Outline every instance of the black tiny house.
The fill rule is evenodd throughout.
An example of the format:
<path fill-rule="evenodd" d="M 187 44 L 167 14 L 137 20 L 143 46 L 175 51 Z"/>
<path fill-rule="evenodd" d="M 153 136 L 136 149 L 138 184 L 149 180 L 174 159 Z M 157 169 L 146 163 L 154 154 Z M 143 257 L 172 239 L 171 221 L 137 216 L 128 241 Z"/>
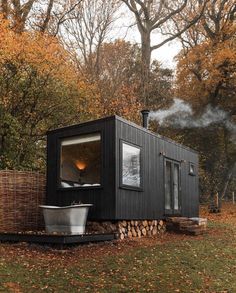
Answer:
<path fill-rule="evenodd" d="M 54 130 L 48 132 L 47 149 L 47 191 L 46 204 L 51 205 L 67 206 L 74 202 L 93 203 L 88 219 L 95 220 L 123 220 L 160 219 L 166 216 L 176 216 L 197 217 L 199 205 L 198 184 L 198 156 L 196 152 L 186 147 L 117 116 L 113 116 Z"/>

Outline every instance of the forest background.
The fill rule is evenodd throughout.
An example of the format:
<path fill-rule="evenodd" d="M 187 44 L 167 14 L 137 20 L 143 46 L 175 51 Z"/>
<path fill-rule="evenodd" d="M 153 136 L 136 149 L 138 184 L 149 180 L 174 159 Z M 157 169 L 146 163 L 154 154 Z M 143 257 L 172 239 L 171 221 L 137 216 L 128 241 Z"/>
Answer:
<path fill-rule="evenodd" d="M 45 171 L 45 159 L 46 131 L 55 128 L 115 114 L 140 124 L 140 110 L 148 108 L 151 112 L 150 129 L 186 145 L 198 151 L 200 156 L 200 187 L 201 199 L 205 200 L 217 192 L 221 198 L 230 197 L 236 186 L 235 174 L 236 148 L 236 8 L 234 0 L 100 0 L 0 0 L 0 169 L 36 170 Z M 158 59 L 158 49 L 172 41 L 181 43 L 181 50 L 176 57 L 176 69 L 165 68 Z M 135 30 L 140 42 L 131 41 L 126 37 Z"/>

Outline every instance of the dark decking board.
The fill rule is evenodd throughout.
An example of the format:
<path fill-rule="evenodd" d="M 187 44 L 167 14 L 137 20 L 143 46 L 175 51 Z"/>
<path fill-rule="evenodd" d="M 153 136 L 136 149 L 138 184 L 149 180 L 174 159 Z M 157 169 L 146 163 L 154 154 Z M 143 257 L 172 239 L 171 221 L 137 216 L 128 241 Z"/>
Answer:
<path fill-rule="evenodd" d="M 115 234 L 92 234 L 74 235 L 70 235 L 38 234 L 33 234 L 5 233 L 0 233 L 0 242 L 28 242 L 32 243 L 51 244 L 73 244 L 86 243 L 95 242 L 106 241 L 110 241 L 115 239 Z"/>

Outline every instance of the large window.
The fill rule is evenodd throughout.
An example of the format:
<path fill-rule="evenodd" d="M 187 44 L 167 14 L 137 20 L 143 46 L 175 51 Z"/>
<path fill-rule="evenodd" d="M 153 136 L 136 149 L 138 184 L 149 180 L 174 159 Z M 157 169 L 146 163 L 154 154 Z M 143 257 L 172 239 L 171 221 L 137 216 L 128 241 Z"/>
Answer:
<path fill-rule="evenodd" d="M 79 187 L 83 187 L 100 186 L 101 182 L 101 137 L 100 133 L 95 133 L 93 134 L 89 134 L 63 139 L 61 142 L 60 174 L 60 187 L 64 188 Z"/>
<path fill-rule="evenodd" d="M 126 187 L 137 188 L 141 188 L 141 150 L 139 147 L 123 142 L 121 142 L 121 186 Z"/>

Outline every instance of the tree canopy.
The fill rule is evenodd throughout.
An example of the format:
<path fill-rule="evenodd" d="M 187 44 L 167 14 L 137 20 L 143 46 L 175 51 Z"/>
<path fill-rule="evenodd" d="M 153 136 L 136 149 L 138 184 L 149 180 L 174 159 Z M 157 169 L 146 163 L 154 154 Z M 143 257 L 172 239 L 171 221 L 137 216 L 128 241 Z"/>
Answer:
<path fill-rule="evenodd" d="M 76 106 L 78 94 L 77 76 L 71 65 L 68 55 L 55 38 L 35 32 L 31 33 L 27 32 L 20 34 L 15 33 L 9 26 L 9 22 L 1 19 L 0 24 L 0 135 L 0 155 L 1 159 L 0 164 L 1 168 L 28 167 L 39 168 L 42 163 L 37 153 L 44 145 L 42 139 L 46 131 L 58 126 L 72 123 L 78 114 L 76 110 Z"/>
<path fill-rule="evenodd" d="M 235 135 L 236 131 L 235 119 L 236 109 L 236 45 L 235 38 L 236 34 L 235 17 L 236 10 L 234 1 L 220 1 L 216 0 L 208 3 L 202 20 L 186 34 L 182 36 L 183 49 L 178 58 L 176 95 L 192 104 L 197 115 L 205 111 L 206 107 L 211 107 L 215 110 L 225 111 L 225 117 L 219 122 L 200 129 L 193 129 L 192 131 L 199 134 L 190 142 L 189 130 L 185 140 L 191 143 L 192 147 L 197 147 L 200 152 L 202 160 L 202 180 L 206 185 L 202 184 L 208 192 L 218 192 L 224 195 L 225 185 L 227 185 L 236 161 Z"/>
<path fill-rule="evenodd" d="M 176 1 L 152 0 L 89 0 L 0 0 L 0 168 L 43 169 L 45 162 L 45 132 L 50 129 L 114 114 L 122 116 L 138 123 L 140 122 L 140 110 L 147 106 L 152 110 L 159 110 L 170 105 L 176 96 L 193 108 L 192 120 L 197 119 L 206 113 L 207 109 L 224 117 L 206 125 L 190 123 L 177 130 L 171 118 L 165 126 L 151 124 L 152 129 L 188 145 L 200 152 L 200 168 L 202 193 L 220 192 L 223 196 L 230 180 L 236 159 L 235 141 L 236 93 L 236 44 L 235 40 L 236 32 L 235 18 L 236 8 L 234 0 L 180 0 Z M 183 47 L 177 58 L 176 72 L 162 66 L 160 62 L 152 58 L 152 52 L 173 40 L 179 40 Z M 117 37 L 116 32 L 121 24 L 120 19 L 122 15 L 135 21 L 130 25 L 136 27 L 141 42 L 129 41 L 124 37 Z"/>

